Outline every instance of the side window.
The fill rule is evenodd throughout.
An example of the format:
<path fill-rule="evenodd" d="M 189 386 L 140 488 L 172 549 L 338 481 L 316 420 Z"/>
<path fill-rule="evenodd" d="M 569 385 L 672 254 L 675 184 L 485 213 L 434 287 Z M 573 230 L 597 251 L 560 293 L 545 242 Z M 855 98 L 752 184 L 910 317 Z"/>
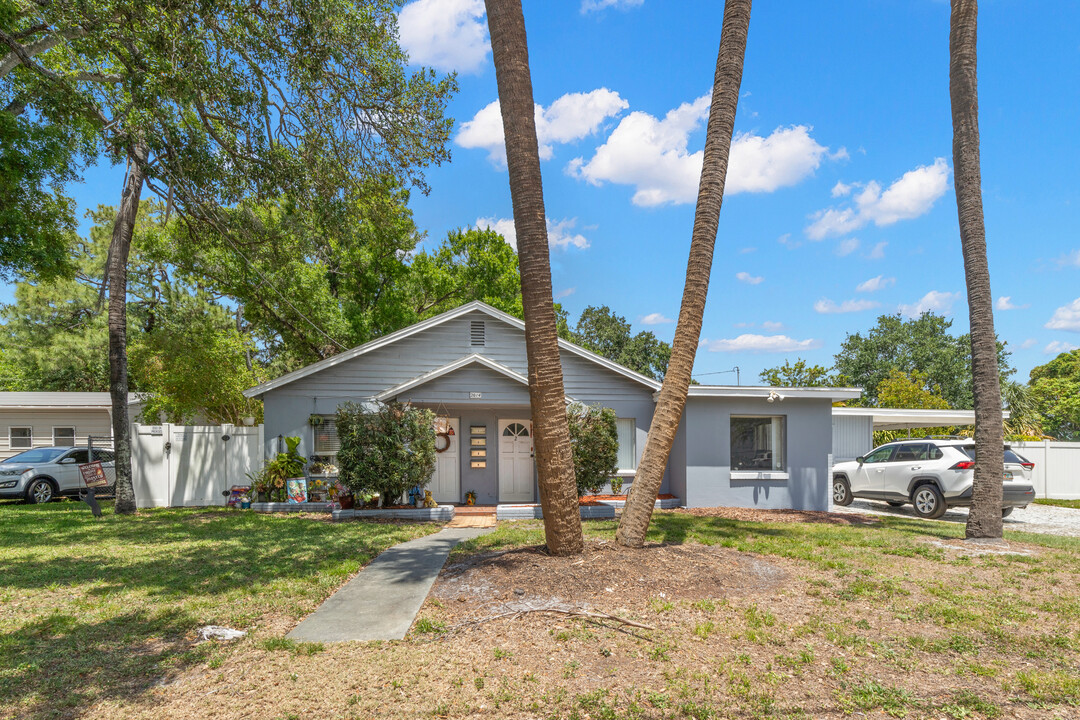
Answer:
<path fill-rule="evenodd" d="M 13 450 L 18 449 L 27 449 L 32 447 L 32 427 L 9 427 L 9 448 Z"/>
<path fill-rule="evenodd" d="M 64 458 L 74 458 L 76 463 L 83 464 L 89 462 L 87 449 L 70 452 Z"/>
<path fill-rule="evenodd" d="M 866 463 L 876 463 L 887 462 L 890 458 L 894 450 L 894 446 L 888 446 L 879 448 L 865 456 L 864 461 Z"/>
<path fill-rule="evenodd" d="M 928 459 L 928 445 L 923 442 L 918 444 L 906 444 L 900 445 L 897 449 L 896 454 L 893 460 L 899 462 L 916 461 Z"/>
<path fill-rule="evenodd" d="M 933 460 L 941 459 L 943 455 L 942 451 L 936 446 L 932 445 L 929 446 L 928 459 Z"/>

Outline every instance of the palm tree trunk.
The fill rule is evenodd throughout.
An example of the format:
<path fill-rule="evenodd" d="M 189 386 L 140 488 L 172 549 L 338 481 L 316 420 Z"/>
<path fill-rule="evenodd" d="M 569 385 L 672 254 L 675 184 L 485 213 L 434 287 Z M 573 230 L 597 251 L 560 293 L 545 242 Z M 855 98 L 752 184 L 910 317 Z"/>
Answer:
<path fill-rule="evenodd" d="M 977 0 L 952 0 L 950 32 L 950 94 L 952 111 L 955 188 L 968 298 L 972 356 L 976 454 L 972 500 L 966 531 L 967 538 L 1002 538 L 1003 425 L 999 368 L 982 204 L 977 91 Z"/>
<path fill-rule="evenodd" d="M 702 325 L 729 156 L 740 89 L 751 10 L 751 0 L 726 0 L 725 5 L 700 182 L 683 298 L 670 359 L 651 424 L 646 444 L 616 534 L 617 541 L 625 547 L 642 547 L 671 449 L 684 409 Z"/>
<path fill-rule="evenodd" d="M 573 555 L 583 551 L 582 531 L 566 413 L 564 388 L 552 292 L 546 224 L 524 17 L 520 0 L 485 0 L 503 124 L 519 259 L 535 455 L 547 547 L 552 555 Z"/>
<path fill-rule="evenodd" d="M 134 514 L 136 509 L 131 467 L 131 440 L 128 410 L 128 371 L 126 349 L 126 291 L 128 258 L 144 180 L 144 165 L 147 159 L 146 143 L 139 142 L 131 156 L 129 170 L 113 229 L 107 271 L 107 282 L 109 290 L 108 324 L 109 346 L 110 383 L 115 461 L 115 512 L 119 514 Z"/>

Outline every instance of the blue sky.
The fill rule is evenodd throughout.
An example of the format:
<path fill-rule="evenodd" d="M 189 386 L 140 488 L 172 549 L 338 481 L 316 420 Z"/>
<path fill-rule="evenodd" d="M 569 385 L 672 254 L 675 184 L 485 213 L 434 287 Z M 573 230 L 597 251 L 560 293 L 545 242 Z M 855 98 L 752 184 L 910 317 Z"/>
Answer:
<path fill-rule="evenodd" d="M 709 374 L 740 366 L 743 384 L 756 384 L 758 371 L 798 357 L 829 366 L 846 333 L 870 329 L 879 314 L 930 309 L 950 316 L 958 333 L 967 329 L 967 309 L 953 188 L 948 80 L 948 3 L 934 0 L 866 0 L 827 3 L 760 3 L 754 6 L 733 149 L 696 372 L 705 383 L 735 383 L 734 374 Z M 722 2 L 640 0 L 524 0 L 539 130 L 555 295 L 575 319 L 584 306 L 606 304 L 641 328 L 670 341 L 681 298 L 708 102 L 722 15 Z M 1080 66 L 1080 9 L 1069 3 L 1001 1 L 980 7 L 979 81 L 984 201 L 997 333 L 1009 343 L 1019 380 L 1058 352 L 1080 346 L 1080 259 L 1077 125 Z M 431 194 L 412 196 L 416 222 L 434 244 L 453 228 L 488 224 L 512 236 L 511 203 L 503 156 L 495 75 L 487 42 L 482 0 L 415 0 L 401 11 L 402 39 L 414 62 L 459 73 L 460 91 L 449 107 L 456 122 L 450 163 L 427 172 Z M 90 171 L 75 196 L 83 208 L 117 201 L 119 171 L 103 167 Z"/>

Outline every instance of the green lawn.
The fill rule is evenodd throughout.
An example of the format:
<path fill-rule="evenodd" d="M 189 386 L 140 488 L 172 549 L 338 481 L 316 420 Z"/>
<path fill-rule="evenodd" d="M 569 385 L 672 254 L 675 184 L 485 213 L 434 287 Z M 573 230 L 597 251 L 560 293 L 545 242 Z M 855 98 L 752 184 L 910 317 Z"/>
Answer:
<path fill-rule="evenodd" d="M 356 571 L 386 547 L 440 529 L 435 525 L 405 525 L 350 522 L 337 524 L 296 516 L 269 516 L 220 508 L 149 510 L 132 517 L 115 516 L 107 502 L 104 517 L 96 521 L 83 503 L 64 501 L 41 506 L 0 503 L 0 685 L 0 718 L 10 713 L 57 717 L 101 699 L 130 697 L 156 681 L 196 663 L 220 663 L 229 646 L 193 645 L 195 629 L 209 623 L 247 630 L 259 625 L 288 625 L 314 608 Z"/>
<path fill-rule="evenodd" d="M 1036 499 L 1034 502 L 1038 504 L 1062 507 L 1077 509 L 1080 509 L 1080 499 Z"/>

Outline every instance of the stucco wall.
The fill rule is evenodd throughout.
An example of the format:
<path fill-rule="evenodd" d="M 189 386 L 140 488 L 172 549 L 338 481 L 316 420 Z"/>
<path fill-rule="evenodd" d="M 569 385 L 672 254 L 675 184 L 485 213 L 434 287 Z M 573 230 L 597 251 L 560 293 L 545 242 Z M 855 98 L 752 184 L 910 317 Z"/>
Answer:
<path fill-rule="evenodd" d="M 684 418 L 686 465 L 685 492 L 681 495 L 689 506 L 722 506 L 816 510 L 828 510 L 828 456 L 831 446 L 831 404 L 827 400 L 789 399 L 771 404 L 762 399 L 699 398 L 689 398 Z M 786 462 L 788 475 L 786 479 L 756 480 L 732 480 L 730 470 L 730 416 L 734 415 L 777 415 L 786 417 Z"/>

